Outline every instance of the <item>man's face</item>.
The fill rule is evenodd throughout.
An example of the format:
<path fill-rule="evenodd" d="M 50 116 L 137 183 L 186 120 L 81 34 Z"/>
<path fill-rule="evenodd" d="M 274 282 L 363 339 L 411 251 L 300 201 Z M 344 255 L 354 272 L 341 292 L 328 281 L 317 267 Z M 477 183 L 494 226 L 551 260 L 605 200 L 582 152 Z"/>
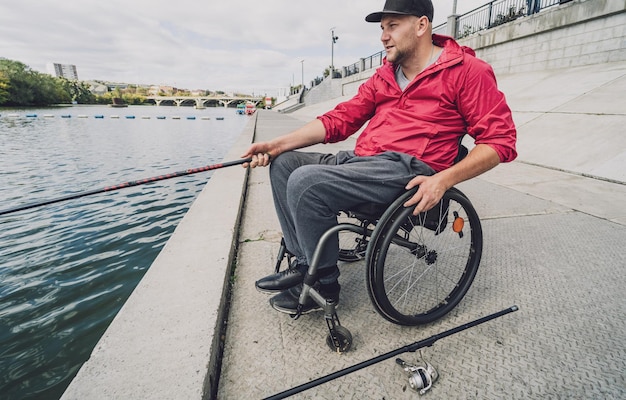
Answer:
<path fill-rule="evenodd" d="M 394 64 L 399 64 L 411 57 L 416 53 L 418 42 L 418 33 L 420 18 L 413 16 L 388 14 L 383 16 L 381 23 L 382 34 L 381 35 L 381 40 L 387 55 L 387 60 Z"/>

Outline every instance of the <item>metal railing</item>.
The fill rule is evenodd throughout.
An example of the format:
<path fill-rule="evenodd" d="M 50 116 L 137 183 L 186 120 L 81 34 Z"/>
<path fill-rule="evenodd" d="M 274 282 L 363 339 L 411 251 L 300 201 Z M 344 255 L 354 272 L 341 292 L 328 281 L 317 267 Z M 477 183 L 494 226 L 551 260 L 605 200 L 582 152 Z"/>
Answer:
<path fill-rule="evenodd" d="M 535 12 L 545 8 L 560 4 L 563 0 L 495 0 L 458 17 L 456 27 L 455 38 L 458 39 L 468 36 L 479 31 L 489 29 L 527 15 L 533 14 L 532 5 L 534 1 L 539 1 L 539 7 Z"/>
<path fill-rule="evenodd" d="M 531 7 L 534 1 L 539 1 L 539 7 L 534 12 L 538 12 L 543 9 L 567 2 L 572 0 L 494 0 L 482 6 L 462 15 L 457 18 L 457 27 L 454 37 L 458 39 L 468 36 L 479 31 L 488 29 L 514 20 L 532 13 Z M 381 51 L 350 65 L 345 67 L 344 66 L 342 75 L 344 78 L 381 65 L 385 54 L 385 51 Z M 443 23 L 433 28 L 433 33 L 447 35 L 447 23 Z"/>
<path fill-rule="evenodd" d="M 381 65 L 383 61 L 385 52 L 383 50 L 359 61 L 344 68 L 343 73 L 343 77 L 345 77 L 373 68 L 377 67 Z"/>
<path fill-rule="evenodd" d="M 433 27 L 433 34 L 447 35 L 447 24 L 445 23 L 443 23 L 435 27 Z"/>

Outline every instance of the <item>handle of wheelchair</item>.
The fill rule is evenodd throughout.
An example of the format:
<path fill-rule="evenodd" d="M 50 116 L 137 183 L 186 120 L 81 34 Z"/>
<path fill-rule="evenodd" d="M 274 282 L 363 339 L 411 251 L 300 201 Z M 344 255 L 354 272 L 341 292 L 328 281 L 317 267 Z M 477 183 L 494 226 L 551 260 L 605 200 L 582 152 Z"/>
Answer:
<path fill-rule="evenodd" d="M 451 335 L 478 325 L 518 310 L 518 307 L 515 305 L 508 308 L 481 318 L 440 333 L 423 340 L 402 347 L 384 354 L 354 365 L 304 384 L 266 398 L 263 400 L 272 400 L 283 399 L 343 376 L 372 365 L 393 357 L 406 352 L 414 352 L 421 348 L 431 346 L 438 340 Z"/>

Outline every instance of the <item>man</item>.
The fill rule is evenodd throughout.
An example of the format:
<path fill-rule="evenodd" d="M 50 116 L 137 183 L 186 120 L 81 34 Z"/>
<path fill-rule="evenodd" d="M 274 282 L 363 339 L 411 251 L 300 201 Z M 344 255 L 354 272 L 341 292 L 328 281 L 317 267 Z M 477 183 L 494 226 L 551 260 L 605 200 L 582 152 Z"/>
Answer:
<path fill-rule="evenodd" d="M 541 0 L 526 0 L 527 6 L 527 15 L 529 15 L 534 14 L 539 12 L 541 8 Z"/>
<path fill-rule="evenodd" d="M 295 131 L 266 142 L 252 144 L 243 157 L 253 157 L 244 167 L 270 166 L 270 177 L 275 206 L 287 249 L 297 261 L 285 271 L 262 278 L 255 285 L 261 292 L 278 293 L 270 299 L 270 304 L 278 311 L 295 314 L 303 279 L 319 239 L 324 232 L 337 224 L 337 213 L 365 203 L 389 204 L 406 190 L 418 186 L 417 192 L 404 206 L 414 207 L 414 215 L 429 209 L 439 202 L 445 191 L 458 183 L 476 176 L 503 162 L 515 159 L 516 130 L 503 94 L 498 91 L 494 74 L 489 64 L 475 58 L 472 50 L 460 47 L 452 38 L 432 34 L 433 6 L 431 0 L 387 0 L 383 10 L 366 16 L 367 22 L 380 22 L 382 30 L 381 40 L 387 55 L 382 67 L 362 85 L 354 97 Z M 336 237 L 324 250 L 319 259 L 316 287 L 324 297 L 339 301 L 338 241 Z M 368 121 L 368 125 L 358 138 L 353 152 L 342 151 L 335 155 L 292 151 L 315 144 L 342 141 L 357 131 Z M 459 139 L 465 134 L 472 136 L 477 144 L 464 160 L 454 165 Z M 310 298 L 303 307 L 303 314 L 320 307 Z"/>

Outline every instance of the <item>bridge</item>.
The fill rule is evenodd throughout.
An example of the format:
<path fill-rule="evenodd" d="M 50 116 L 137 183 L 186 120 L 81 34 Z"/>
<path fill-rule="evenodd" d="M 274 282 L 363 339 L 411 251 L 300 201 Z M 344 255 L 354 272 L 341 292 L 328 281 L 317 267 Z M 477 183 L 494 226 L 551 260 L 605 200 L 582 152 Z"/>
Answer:
<path fill-rule="evenodd" d="M 154 101 L 157 106 L 164 105 L 174 105 L 178 106 L 185 105 L 190 105 L 194 104 L 197 108 L 206 107 L 216 107 L 218 104 L 224 107 L 228 107 L 232 104 L 235 106 L 240 103 L 252 102 L 258 105 L 263 105 L 265 97 L 261 96 L 239 96 L 217 95 L 211 95 L 209 96 L 148 96 L 146 100 Z"/>

